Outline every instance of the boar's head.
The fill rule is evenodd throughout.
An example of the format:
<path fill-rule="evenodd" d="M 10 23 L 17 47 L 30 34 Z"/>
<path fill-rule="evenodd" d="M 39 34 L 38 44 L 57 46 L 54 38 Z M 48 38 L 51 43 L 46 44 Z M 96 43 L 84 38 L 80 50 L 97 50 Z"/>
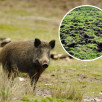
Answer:
<path fill-rule="evenodd" d="M 55 40 L 51 40 L 50 42 L 42 41 L 40 41 L 40 40 L 36 38 L 34 42 L 34 45 L 36 50 L 35 55 L 33 59 L 33 63 L 37 63 L 38 64 L 43 68 L 47 68 L 49 66 L 50 60 L 50 50 L 54 48 L 55 46 Z"/>

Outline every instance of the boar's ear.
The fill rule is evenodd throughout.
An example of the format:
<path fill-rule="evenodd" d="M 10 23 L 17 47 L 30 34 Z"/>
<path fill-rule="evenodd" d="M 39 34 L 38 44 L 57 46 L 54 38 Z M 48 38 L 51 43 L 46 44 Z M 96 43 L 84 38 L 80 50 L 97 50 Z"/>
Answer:
<path fill-rule="evenodd" d="M 36 38 L 34 42 L 34 46 L 37 47 L 41 44 L 41 41 L 40 40 Z"/>
<path fill-rule="evenodd" d="M 49 43 L 51 47 L 52 50 L 55 46 L 55 40 L 51 40 Z"/>

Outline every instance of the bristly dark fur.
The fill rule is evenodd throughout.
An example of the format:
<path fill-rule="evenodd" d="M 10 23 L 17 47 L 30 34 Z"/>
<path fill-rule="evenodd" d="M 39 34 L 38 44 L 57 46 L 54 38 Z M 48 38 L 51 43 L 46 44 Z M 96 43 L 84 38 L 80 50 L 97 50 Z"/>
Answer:
<path fill-rule="evenodd" d="M 41 74 L 45 69 L 44 67 L 47 67 L 49 64 L 50 52 L 51 46 L 48 42 L 44 41 L 41 41 L 41 42 L 42 43 L 37 43 L 40 42 L 40 40 L 39 39 L 37 40 L 26 41 L 12 42 L 10 43 L 5 46 L 4 47 L 1 51 L 0 58 L 1 64 L 2 62 L 3 69 L 6 73 L 7 71 L 8 78 L 12 76 L 12 72 L 13 74 L 13 78 L 17 76 L 18 72 L 17 74 L 18 71 L 26 73 L 28 73 L 29 76 L 31 80 L 31 82 L 32 86 L 34 82 L 34 89 L 35 87 L 37 82 Z M 54 42 L 53 44 L 55 44 Z"/>

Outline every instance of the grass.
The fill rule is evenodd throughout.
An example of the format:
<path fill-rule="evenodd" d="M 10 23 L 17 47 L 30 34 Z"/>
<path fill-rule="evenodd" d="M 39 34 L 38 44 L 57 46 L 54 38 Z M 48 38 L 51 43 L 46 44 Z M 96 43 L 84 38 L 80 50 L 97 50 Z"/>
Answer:
<path fill-rule="evenodd" d="M 81 92 L 78 90 L 77 90 L 71 86 L 67 86 L 63 87 L 63 83 L 62 86 L 57 85 L 59 86 L 56 87 L 55 85 L 51 90 L 52 97 L 60 98 L 69 99 L 75 101 L 81 101 L 83 97 Z"/>
<path fill-rule="evenodd" d="M 15 102 L 19 100 L 19 102 L 40 102 L 38 101 L 45 102 L 54 102 L 52 101 L 59 102 L 66 102 L 69 100 L 67 99 L 72 100 L 75 102 L 77 102 L 78 100 L 78 102 L 82 100 L 82 96 L 80 95 L 83 95 L 79 92 L 78 94 L 78 90 L 77 92 L 75 89 L 68 86 L 68 88 L 66 85 L 66 88 L 61 87 L 63 86 L 60 87 L 56 85 L 55 87 L 55 85 L 50 88 L 51 94 L 50 92 L 51 96 L 49 98 L 48 96 L 42 99 L 39 95 L 39 97 L 35 96 L 35 93 L 33 92 L 33 88 L 31 87 L 29 78 L 27 78 L 22 82 L 21 83 L 17 77 L 14 81 L 13 83 L 11 79 L 8 80 L 6 75 L 5 74 L 1 72 L 0 75 L 1 73 L 0 82 L 0 102 L 12 102 L 16 101 Z M 49 87 L 48 85 L 46 88 Z M 41 85 L 40 83 L 40 88 L 41 86 Z M 44 88 L 45 86 L 42 86 Z M 44 85 L 44 83 L 42 84 L 43 85 Z M 33 97 L 35 98 L 32 98 Z"/>
<path fill-rule="evenodd" d="M 69 62 L 60 60 L 54 61 L 52 59 L 50 67 L 42 74 L 39 80 L 37 85 L 37 89 L 40 88 L 44 89 L 43 92 L 43 94 L 46 93 L 46 90 L 50 89 L 52 93 L 48 94 L 51 95 L 53 100 L 62 100 L 62 102 L 63 102 L 63 99 L 66 102 L 72 100 L 76 102 L 76 101 L 79 102 L 78 100 L 73 100 L 73 99 L 75 96 L 79 98 L 77 99 L 81 99 L 82 96 L 102 96 L 99 94 L 101 91 L 101 87 L 102 89 L 101 83 L 102 85 L 101 79 L 102 75 L 101 64 L 102 59 L 97 59 L 99 60 L 88 62 L 81 62 L 76 60 L 72 60 Z M 28 78 L 25 79 L 27 80 L 23 82 L 19 82 L 18 78 L 16 78 L 12 87 L 9 87 L 9 91 L 5 90 L 4 96 L 8 97 L 7 100 L 10 100 L 10 102 L 15 101 L 13 100 L 17 101 L 17 100 L 22 102 L 22 99 L 26 98 L 30 101 L 33 102 L 32 100 L 37 99 L 35 100 L 39 100 L 42 102 L 41 100 L 42 100 L 41 96 L 38 97 L 33 94 L 32 93 L 32 88 L 30 88 L 30 83 Z M 2 88 L 2 84 L 1 84 L 4 80 L 1 76 L 0 83 L 1 81 L 0 85 Z M 45 102 L 48 100 L 46 98 L 42 98 L 46 100 Z M 60 63 L 60 65 L 57 65 L 57 63 Z M 13 97 L 12 100 L 10 97 Z M 23 90 L 18 90 L 21 89 Z M 41 90 L 40 93 L 42 92 Z M 2 89 L 1 87 L 0 89 Z M 45 93 L 44 91 L 45 89 Z M 49 85 L 46 85 L 47 84 Z M 2 93 L 2 90 L 1 91 Z M 34 96 L 34 99 L 33 98 Z M 71 99 L 70 98 L 71 96 Z"/>
<path fill-rule="evenodd" d="M 26 97 L 31 97 L 32 96 L 33 98 L 34 94 L 34 91 L 33 93 L 32 88 L 30 84 L 30 80 L 28 79 L 27 78 L 24 82 L 20 82 L 18 78 L 15 79 L 13 83 L 11 78 L 10 80 L 9 78 L 9 81 L 7 77 L 4 73 L 0 72 L 1 75 L 0 80 L 0 102 L 13 102 L 19 100 L 17 99 L 21 100 L 23 97 L 28 96 Z"/>
<path fill-rule="evenodd" d="M 27 75 L 25 74 L 20 74 L 20 76 L 25 78 L 25 81 L 20 82 L 18 78 L 15 79 L 13 85 L 11 86 L 9 81 L 5 80 L 1 77 L 0 78 L 0 101 L 3 102 L 55 102 L 80 102 L 82 95 L 83 96 L 102 96 L 98 93 L 101 92 L 102 86 L 101 79 L 102 75 L 102 71 L 101 66 L 102 58 L 99 59 L 95 61 L 87 62 L 86 62 L 75 60 L 74 59 L 67 61 L 66 59 L 58 60 L 51 60 L 51 63 L 49 67 L 41 76 L 37 84 L 37 89 L 36 87 L 35 95 L 32 91 L 32 87 L 30 85 L 29 79 Z M 0 25 L 0 37 L 9 37 L 13 41 L 26 40 L 38 38 L 42 39 L 49 41 L 53 39 L 57 40 L 56 41 L 56 48 L 50 53 L 60 53 L 65 54 L 65 53 L 59 42 L 59 38 L 58 34 L 59 24 L 63 16 L 64 14 L 65 16 L 66 11 L 62 9 L 57 7 L 53 9 L 53 7 L 47 6 L 48 7 L 46 10 L 46 3 L 44 4 L 40 2 L 35 1 L 35 3 L 23 1 L 19 1 L 15 0 L 14 2 L 10 2 L 6 0 L 2 0 L 4 1 L 0 1 L 0 10 L 1 8 L 0 15 L 0 20 L 1 18 Z M 80 100 L 74 100 L 74 96 L 75 97 Z M 0 67 L 0 74 L 1 72 L 2 71 Z M 41 6 L 37 5 L 41 4 Z"/>
<path fill-rule="evenodd" d="M 80 59 L 83 60 L 91 60 L 101 56 L 102 54 L 101 50 L 101 46 L 102 45 L 98 44 L 102 42 L 101 33 L 102 33 L 101 30 L 101 25 L 100 21 L 102 20 L 101 15 L 101 10 L 98 9 L 93 7 L 87 6 L 82 6 L 84 7 L 79 7 L 73 10 L 67 14 L 63 20 L 61 25 L 60 28 L 60 36 L 61 42 L 66 51 L 75 57 Z"/>

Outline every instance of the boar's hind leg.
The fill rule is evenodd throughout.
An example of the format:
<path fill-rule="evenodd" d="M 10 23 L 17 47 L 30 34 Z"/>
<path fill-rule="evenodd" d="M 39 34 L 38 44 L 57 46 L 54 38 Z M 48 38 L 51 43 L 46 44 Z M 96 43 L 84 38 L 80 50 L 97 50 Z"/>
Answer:
<path fill-rule="evenodd" d="M 40 76 L 40 74 L 39 73 L 31 74 L 30 72 L 29 76 L 31 80 L 31 86 L 33 86 L 33 90 L 35 90 L 37 82 Z M 34 86 L 33 85 L 34 85 Z"/>
<path fill-rule="evenodd" d="M 7 64 L 6 64 L 4 65 L 3 66 L 3 70 L 6 75 L 7 75 L 8 79 L 11 79 L 13 81 L 16 76 L 18 75 L 17 70 L 16 72 L 14 67 L 13 69 L 14 66 L 11 66 Z"/>
<path fill-rule="evenodd" d="M 3 71 L 5 75 L 9 78 L 10 78 L 11 74 L 11 69 L 10 65 L 6 64 L 3 64 Z"/>
<path fill-rule="evenodd" d="M 15 77 L 16 78 L 17 77 L 19 73 L 18 68 L 16 64 L 14 64 L 13 66 L 12 64 L 11 71 L 11 77 L 13 81 Z"/>

